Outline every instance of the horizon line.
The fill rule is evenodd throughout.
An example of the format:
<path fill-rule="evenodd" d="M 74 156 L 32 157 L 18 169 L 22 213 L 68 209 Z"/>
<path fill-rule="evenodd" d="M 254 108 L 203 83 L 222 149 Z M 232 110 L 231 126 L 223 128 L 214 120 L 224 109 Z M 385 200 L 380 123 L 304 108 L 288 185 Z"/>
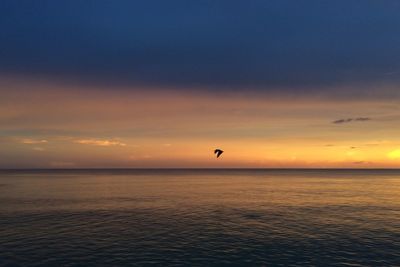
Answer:
<path fill-rule="evenodd" d="M 327 167 L 318 168 L 308 167 L 290 167 L 280 168 L 276 167 L 258 168 L 249 167 L 239 168 L 240 167 L 216 168 L 182 167 L 183 168 L 177 167 L 172 167 L 174 168 L 169 167 L 141 168 L 122 168 L 118 167 L 104 168 L 103 167 L 97 168 L 87 167 L 89 168 L 0 168 L 0 171 L 38 171 L 42 170 L 53 171 L 84 171 L 97 170 L 101 171 L 102 170 L 106 171 L 109 170 L 117 170 L 115 171 L 122 170 L 155 170 L 399 170 L 400 172 L 400 167 L 396 168 L 382 168 L 378 167 L 370 168 L 349 168 L 343 167 L 345 168 Z"/>

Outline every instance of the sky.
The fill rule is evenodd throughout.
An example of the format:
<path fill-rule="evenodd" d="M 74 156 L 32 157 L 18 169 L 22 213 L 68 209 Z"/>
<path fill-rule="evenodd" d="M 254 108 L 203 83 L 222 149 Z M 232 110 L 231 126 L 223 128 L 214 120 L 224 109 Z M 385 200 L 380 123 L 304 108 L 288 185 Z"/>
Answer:
<path fill-rule="evenodd" d="M 100 1 L 38 1 L 2 0 L 0 7 L 0 168 L 231 168 L 396 168 L 400 166 L 400 39 L 400 1 L 389 0 L 373 1 L 345 0 L 329 1 L 319 0 L 223 1 Z M 221 148 L 226 152 L 217 160 L 213 154 L 214 148 Z"/>

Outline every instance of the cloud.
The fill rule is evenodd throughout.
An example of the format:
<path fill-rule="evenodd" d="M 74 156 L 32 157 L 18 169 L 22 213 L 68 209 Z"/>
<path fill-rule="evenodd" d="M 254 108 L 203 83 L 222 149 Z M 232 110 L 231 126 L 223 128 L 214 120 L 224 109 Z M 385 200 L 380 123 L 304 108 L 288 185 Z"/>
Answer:
<path fill-rule="evenodd" d="M 377 143 L 369 143 L 365 144 L 365 146 L 378 146 L 381 144 Z"/>
<path fill-rule="evenodd" d="M 355 117 L 357 118 L 353 118 L 339 119 L 331 122 L 335 124 L 340 124 L 354 122 L 362 122 L 372 120 L 371 118 L 367 117 Z"/>
<path fill-rule="evenodd" d="M 27 139 L 22 139 L 21 138 L 20 143 L 27 144 L 41 144 L 48 143 L 48 141 L 43 139 L 43 140 Z"/>
<path fill-rule="evenodd" d="M 80 144 L 88 145 L 103 146 L 126 146 L 126 144 L 119 141 L 113 140 L 108 140 L 90 139 L 83 139 L 79 140 L 75 140 L 74 142 Z"/>
<path fill-rule="evenodd" d="M 357 117 L 359 118 L 355 118 L 354 121 L 367 121 L 371 120 L 371 118 L 365 117 Z"/>
<path fill-rule="evenodd" d="M 370 164 L 370 162 L 368 161 L 357 161 L 353 162 L 353 164 Z"/>
<path fill-rule="evenodd" d="M 350 122 L 354 119 L 349 118 L 347 119 L 341 119 L 333 121 L 333 123 L 338 124 Z"/>

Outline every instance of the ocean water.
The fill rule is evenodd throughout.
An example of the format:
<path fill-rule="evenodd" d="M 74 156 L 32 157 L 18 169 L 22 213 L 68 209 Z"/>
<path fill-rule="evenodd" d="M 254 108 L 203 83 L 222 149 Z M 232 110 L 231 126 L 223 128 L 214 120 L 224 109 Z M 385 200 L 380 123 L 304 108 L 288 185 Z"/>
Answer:
<path fill-rule="evenodd" d="M 95 170 L 63 171 L 38 170 L 34 171 L 0 171 L 0 266 L 400 266 L 400 171 L 368 170 Z"/>

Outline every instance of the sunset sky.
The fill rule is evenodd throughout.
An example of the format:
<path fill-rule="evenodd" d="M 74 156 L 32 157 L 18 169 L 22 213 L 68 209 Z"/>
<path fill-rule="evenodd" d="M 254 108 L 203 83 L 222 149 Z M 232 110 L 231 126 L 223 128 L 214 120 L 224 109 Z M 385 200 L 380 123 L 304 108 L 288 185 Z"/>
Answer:
<path fill-rule="evenodd" d="M 241 167 L 274 168 L 298 167 L 313 168 L 400 168 L 400 1 L 389 0 L 371 1 L 346 0 L 330 1 L 317 0 L 235 1 L 32 1 L 3 0 L 0 6 L 0 168 L 114 168 Z M 217 160 L 213 154 L 214 148 L 221 148 L 226 152 Z"/>

